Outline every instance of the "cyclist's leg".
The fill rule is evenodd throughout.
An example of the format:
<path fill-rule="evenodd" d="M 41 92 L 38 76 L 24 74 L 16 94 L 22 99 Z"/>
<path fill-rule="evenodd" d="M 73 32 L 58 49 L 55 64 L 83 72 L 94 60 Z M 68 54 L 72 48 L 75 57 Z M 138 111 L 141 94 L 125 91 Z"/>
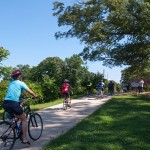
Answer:
<path fill-rule="evenodd" d="M 66 101 L 67 97 L 65 92 L 63 95 L 64 95 L 64 101 Z"/>
<path fill-rule="evenodd" d="M 68 91 L 67 96 L 67 102 L 69 107 L 71 107 L 71 103 L 70 94 Z"/>
<path fill-rule="evenodd" d="M 101 92 L 101 97 L 103 98 L 104 93 L 104 89 L 102 87 Z"/>
<path fill-rule="evenodd" d="M 66 98 L 67 106 L 71 107 L 70 106 L 69 104 L 70 102 L 70 97 L 69 93 L 70 92 L 66 93 Z"/>
<path fill-rule="evenodd" d="M 66 110 L 67 108 L 67 97 L 66 93 L 63 93 L 64 98 L 63 101 L 63 109 Z"/>
<path fill-rule="evenodd" d="M 16 117 L 20 119 L 22 123 L 22 127 L 23 137 L 23 143 L 27 143 L 28 142 L 27 137 L 27 121 L 25 113 L 24 113 L 22 108 L 19 104 L 19 103 L 14 104 L 16 105 L 13 111 L 16 116 Z"/>
<path fill-rule="evenodd" d="M 18 119 L 19 118 L 21 120 L 22 124 L 23 140 L 24 144 L 26 142 L 28 142 L 27 137 L 27 124 L 26 115 L 24 113 L 21 115 L 16 115 Z"/>

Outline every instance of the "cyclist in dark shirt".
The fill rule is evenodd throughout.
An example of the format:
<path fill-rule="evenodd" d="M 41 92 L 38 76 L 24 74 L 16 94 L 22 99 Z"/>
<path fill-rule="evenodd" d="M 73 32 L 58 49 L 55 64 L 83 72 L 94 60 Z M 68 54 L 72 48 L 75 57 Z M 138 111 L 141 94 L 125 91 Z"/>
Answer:
<path fill-rule="evenodd" d="M 108 91 L 110 95 L 113 95 L 114 93 L 114 84 L 111 80 L 108 85 Z"/>

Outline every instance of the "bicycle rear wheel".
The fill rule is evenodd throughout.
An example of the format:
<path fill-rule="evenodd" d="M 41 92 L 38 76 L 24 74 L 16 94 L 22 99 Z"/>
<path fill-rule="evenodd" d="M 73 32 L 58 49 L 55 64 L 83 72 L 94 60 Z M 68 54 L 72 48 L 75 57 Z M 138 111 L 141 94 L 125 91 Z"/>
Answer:
<path fill-rule="evenodd" d="M 11 113 L 9 113 L 5 111 L 3 113 L 3 119 L 2 117 L 3 121 L 7 121 L 12 122 L 12 119 L 14 115 Z"/>
<path fill-rule="evenodd" d="M 15 137 L 15 132 L 14 128 L 13 128 L 11 123 L 6 121 L 2 121 L 1 123 L 0 121 L 0 150 L 11 150 L 13 147 L 15 143 L 15 139 L 16 135 Z"/>
<path fill-rule="evenodd" d="M 38 113 L 35 113 L 31 114 L 31 115 L 29 119 L 28 126 L 28 131 L 29 135 L 32 140 L 37 140 L 41 137 L 43 129 L 43 122 L 41 117 Z"/>
<path fill-rule="evenodd" d="M 65 99 L 63 102 L 63 110 L 67 110 L 68 103 Z"/>

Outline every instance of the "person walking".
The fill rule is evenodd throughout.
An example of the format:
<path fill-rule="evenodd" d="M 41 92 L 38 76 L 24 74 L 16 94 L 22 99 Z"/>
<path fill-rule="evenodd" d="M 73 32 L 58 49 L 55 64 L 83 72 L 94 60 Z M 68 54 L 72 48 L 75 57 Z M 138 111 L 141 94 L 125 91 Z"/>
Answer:
<path fill-rule="evenodd" d="M 143 92 L 144 81 L 141 77 L 141 80 L 139 82 L 139 88 L 138 86 L 139 89 L 139 93 Z"/>

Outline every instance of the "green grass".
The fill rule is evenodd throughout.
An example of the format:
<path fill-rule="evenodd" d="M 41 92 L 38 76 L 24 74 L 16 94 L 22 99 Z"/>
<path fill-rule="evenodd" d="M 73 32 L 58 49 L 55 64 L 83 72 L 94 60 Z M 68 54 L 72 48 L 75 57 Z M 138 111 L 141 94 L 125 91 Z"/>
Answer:
<path fill-rule="evenodd" d="M 43 148 L 43 150 L 150 150 L 150 98 L 142 95 L 123 95 L 121 96 L 117 96 L 112 99 L 105 104 L 101 108 L 97 110 L 91 115 L 79 123 L 73 128 L 64 134 L 63 134 L 56 139 L 52 140 L 48 145 Z"/>

